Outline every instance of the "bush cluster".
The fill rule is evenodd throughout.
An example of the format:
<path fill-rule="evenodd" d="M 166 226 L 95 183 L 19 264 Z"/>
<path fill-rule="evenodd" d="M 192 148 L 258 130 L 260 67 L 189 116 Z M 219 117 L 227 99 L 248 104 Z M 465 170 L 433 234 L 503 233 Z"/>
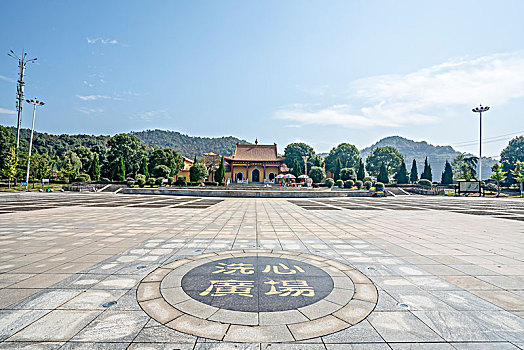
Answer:
<path fill-rule="evenodd" d="M 344 188 L 351 189 L 354 185 L 354 181 L 350 179 L 351 180 L 346 180 L 344 183 Z"/>
<path fill-rule="evenodd" d="M 135 181 L 133 180 L 127 180 L 126 182 L 128 187 L 134 187 L 135 183 Z"/>
<path fill-rule="evenodd" d="M 359 190 L 363 187 L 363 182 L 359 180 L 358 179 L 355 183 L 355 187 Z"/>
<path fill-rule="evenodd" d="M 325 183 L 326 187 L 331 188 L 334 186 L 334 180 L 331 178 L 327 178 L 324 183 Z"/>
<path fill-rule="evenodd" d="M 419 185 L 431 187 L 432 186 L 432 182 L 430 180 L 426 179 L 420 179 L 418 182 Z"/>
<path fill-rule="evenodd" d="M 380 182 L 376 182 L 375 185 L 375 189 L 378 191 L 384 191 L 385 186 L 384 183 Z"/>
<path fill-rule="evenodd" d="M 136 181 L 137 185 L 141 188 L 143 188 L 146 182 L 146 176 L 141 174 L 138 174 L 136 177 Z"/>
<path fill-rule="evenodd" d="M 370 181 L 365 181 L 363 184 L 366 189 L 366 190 L 370 190 L 372 186 L 372 182 Z"/>
<path fill-rule="evenodd" d="M 338 180 L 336 180 L 336 186 L 339 188 L 343 188 L 344 186 L 344 181 L 340 179 Z"/>

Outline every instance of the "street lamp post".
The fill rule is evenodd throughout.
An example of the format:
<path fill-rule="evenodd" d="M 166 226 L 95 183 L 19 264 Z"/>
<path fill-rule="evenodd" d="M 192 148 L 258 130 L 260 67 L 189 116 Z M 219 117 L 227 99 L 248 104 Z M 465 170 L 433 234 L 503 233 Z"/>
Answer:
<path fill-rule="evenodd" d="M 482 175 L 481 171 L 481 167 L 482 147 L 482 112 L 486 112 L 491 108 L 488 106 L 484 106 L 480 105 L 479 107 L 475 107 L 475 108 L 471 110 L 475 113 L 479 113 L 480 128 L 479 129 L 479 152 L 478 167 L 479 181 L 482 181 L 481 175 Z"/>
<path fill-rule="evenodd" d="M 24 88 L 25 84 L 23 80 L 27 63 L 34 62 L 38 59 L 36 58 L 26 60 L 27 53 L 23 51 L 21 57 L 18 57 L 11 49 L 7 56 L 9 56 L 17 60 L 19 64 L 19 77 L 17 83 L 17 112 L 18 116 L 17 123 L 16 148 L 18 153 L 20 134 L 21 123 L 22 111 L 22 107 L 24 96 Z"/>
<path fill-rule="evenodd" d="M 26 178 L 26 190 L 29 190 L 29 180 L 30 164 L 30 160 L 32 149 L 33 137 L 35 121 L 36 111 L 36 107 L 39 106 L 43 106 L 45 102 L 39 101 L 38 101 L 35 96 L 34 100 L 26 100 L 26 102 L 33 105 L 34 106 L 33 113 L 32 125 L 30 143 L 28 157 L 27 169 Z"/>

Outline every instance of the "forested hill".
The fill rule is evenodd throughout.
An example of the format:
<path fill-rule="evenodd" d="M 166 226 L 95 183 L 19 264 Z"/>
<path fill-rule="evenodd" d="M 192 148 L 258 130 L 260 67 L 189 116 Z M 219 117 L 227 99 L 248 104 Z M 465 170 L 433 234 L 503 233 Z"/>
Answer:
<path fill-rule="evenodd" d="M 223 155 L 232 155 L 234 152 L 236 143 L 249 143 L 246 141 L 232 136 L 215 138 L 191 136 L 172 131 L 161 130 L 155 129 L 157 130 L 149 130 L 134 132 L 130 132 L 131 135 L 134 135 L 148 145 L 166 147 L 172 148 L 184 156 L 192 158 L 196 155 L 200 156 L 204 153 L 211 152 L 217 153 Z"/>
<path fill-rule="evenodd" d="M 380 140 L 371 146 L 361 150 L 361 156 L 364 160 L 371 154 L 372 150 L 378 147 L 391 146 L 395 148 L 404 155 L 408 171 L 410 170 L 413 159 L 416 159 L 419 175 L 423 169 L 424 161 L 427 156 L 432 168 L 433 180 L 440 180 L 441 173 L 443 172 L 446 159 L 451 163 L 455 157 L 462 153 L 455 150 L 450 146 L 437 146 L 429 144 L 425 141 L 416 141 L 397 136 L 389 136 Z M 485 159 L 483 156 L 482 170 L 483 174 L 483 178 L 491 173 L 491 166 L 496 162 L 491 159 Z"/>

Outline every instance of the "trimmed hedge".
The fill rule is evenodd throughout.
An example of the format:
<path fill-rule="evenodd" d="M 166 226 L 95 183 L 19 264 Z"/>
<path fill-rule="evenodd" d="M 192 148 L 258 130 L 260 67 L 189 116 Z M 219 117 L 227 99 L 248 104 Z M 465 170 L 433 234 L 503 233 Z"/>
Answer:
<path fill-rule="evenodd" d="M 353 187 L 354 183 L 354 181 L 352 180 L 346 180 L 344 183 L 344 188 L 351 189 Z"/>

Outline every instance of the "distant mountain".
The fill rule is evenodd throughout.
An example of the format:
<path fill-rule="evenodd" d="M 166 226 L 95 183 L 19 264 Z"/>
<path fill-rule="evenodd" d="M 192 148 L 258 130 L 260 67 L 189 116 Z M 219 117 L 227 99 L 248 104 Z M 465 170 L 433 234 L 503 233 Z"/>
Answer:
<path fill-rule="evenodd" d="M 148 145 L 152 146 L 171 147 L 184 156 L 192 158 L 196 155 L 200 156 L 204 153 L 212 152 L 224 155 L 233 155 L 236 143 L 250 143 L 245 140 L 239 139 L 233 136 L 214 138 L 191 136 L 183 134 L 179 132 L 155 129 L 135 132 L 130 132 L 131 135 L 134 135 Z"/>
<path fill-rule="evenodd" d="M 360 151 L 361 157 L 365 160 L 375 148 L 379 147 L 390 146 L 395 147 L 404 156 L 409 173 L 413 159 L 416 159 L 419 176 L 423 169 L 424 161 L 427 156 L 432 169 L 433 179 L 440 181 L 441 175 L 443 171 L 446 160 L 451 163 L 456 156 L 462 153 L 455 150 L 450 146 L 437 146 L 429 144 L 425 141 L 416 141 L 398 136 L 390 136 L 380 140 L 371 146 L 365 148 Z M 488 178 L 491 174 L 491 167 L 496 161 L 490 158 L 482 157 L 482 169 L 483 179 Z"/>

